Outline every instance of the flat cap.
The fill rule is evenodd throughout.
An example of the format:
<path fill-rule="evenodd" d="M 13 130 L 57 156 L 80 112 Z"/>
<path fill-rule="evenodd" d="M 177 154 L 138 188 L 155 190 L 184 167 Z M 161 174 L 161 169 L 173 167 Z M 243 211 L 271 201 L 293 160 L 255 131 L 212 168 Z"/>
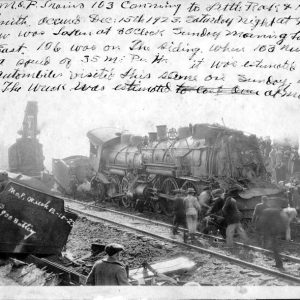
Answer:
<path fill-rule="evenodd" d="M 120 244 L 115 243 L 111 243 L 107 245 L 106 244 L 105 251 L 109 256 L 111 256 L 117 253 L 118 252 L 122 251 L 124 250 L 124 246 Z"/>

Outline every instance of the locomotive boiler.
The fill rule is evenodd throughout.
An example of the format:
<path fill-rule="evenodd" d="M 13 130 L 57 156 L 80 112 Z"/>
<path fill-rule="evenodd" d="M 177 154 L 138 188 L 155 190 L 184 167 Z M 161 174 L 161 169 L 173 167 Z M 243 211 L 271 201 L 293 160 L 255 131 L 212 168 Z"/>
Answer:
<path fill-rule="evenodd" d="M 100 128 L 89 131 L 87 135 L 90 141 L 90 159 L 97 174 L 94 178 L 92 185 L 97 192 L 99 200 L 109 197 L 114 200 L 121 199 L 121 203 L 126 207 L 130 205 L 131 201 L 140 198 L 150 201 L 154 211 L 168 215 L 172 215 L 175 192 L 180 188 L 185 189 L 193 187 L 198 196 L 207 185 L 210 189 L 219 188 L 230 190 L 235 194 L 241 209 L 246 217 L 250 217 L 252 211 L 260 196 L 265 195 L 276 195 L 281 191 L 269 182 L 267 174 L 256 136 L 246 134 L 241 131 L 230 129 L 221 125 L 199 124 L 168 130 L 166 125 L 157 126 L 157 132 L 151 132 L 145 137 L 120 132 L 113 128 Z"/>

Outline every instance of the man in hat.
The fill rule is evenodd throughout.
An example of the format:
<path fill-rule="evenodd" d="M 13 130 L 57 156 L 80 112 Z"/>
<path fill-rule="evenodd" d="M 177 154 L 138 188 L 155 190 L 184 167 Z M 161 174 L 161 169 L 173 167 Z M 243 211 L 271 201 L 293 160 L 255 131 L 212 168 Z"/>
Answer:
<path fill-rule="evenodd" d="M 179 189 L 176 194 L 174 204 L 174 211 L 173 226 L 172 230 L 174 237 L 177 233 L 178 235 L 178 228 L 180 225 L 184 227 L 186 226 L 186 219 L 184 201 L 184 191 L 181 189 Z M 184 232 L 184 242 L 186 242 L 186 232 Z"/>
<path fill-rule="evenodd" d="M 278 243 L 278 239 L 282 234 L 286 235 L 287 240 L 291 240 L 290 224 L 293 219 L 296 218 L 297 214 L 296 209 L 288 207 L 283 209 L 277 208 L 267 208 L 263 210 L 260 218 L 257 223 L 256 229 L 258 233 L 262 236 L 264 245 L 266 245 L 269 240 L 271 243 L 271 249 L 273 250 L 274 258 L 276 263 L 275 267 L 279 268 L 283 268 L 283 263 L 279 253 L 280 251 Z"/>
<path fill-rule="evenodd" d="M 242 239 L 244 243 L 248 243 L 248 238 L 245 231 L 242 226 L 241 221 L 241 213 L 238 208 L 237 205 L 236 200 L 227 193 L 225 195 L 225 203 L 222 209 L 223 215 L 227 224 L 226 233 L 226 243 L 228 247 L 232 247 L 233 245 L 233 237 L 236 231 L 238 234 Z"/>
<path fill-rule="evenodd" d="M 126 270 L 124 266 L 120 261 L 120 252 L 124 250 L 124 248 L 121 244 L 112 243 L 105 246 L 105 251 L 108 256 L 102 260 L 98 260 L 94 265 L 91 271 L 88 276 L 86 283 L 88 285 L 130 285 L 128 281 Z"/>
<path fill-rule="evenodd" d="M 213 199 L 213 203 L 211 207 L 208 210 L 204 219 L 207 223 L 208 224 L 208 222 L 213 220 L 215 225 L 217 226 L 221 234 L 224 239 L 226 238 L 226 230 L 227 224 L 225 219 L 223 215 L 222 209 L 225 203 L 225 194 L 222 189 L 217 189 L 212 192 Z M 208 227 L 204 228 L 203 233 L 207 234 L 208 233 Z"/>
<path fill-rule="evenodd" d="M 189 235 L 192 241 L 195 239 L 195 235 L 197 227 L 198 217 L 198 212 L 200 211 L 200 207 L 199 203 L 197 199 L 194 195 L 195 192 L 193 188 L 188 188 L 187 193 L 188 193 L 187 197 L 184 198 L 184 204 L 186 217 L 186 221 Z"/>

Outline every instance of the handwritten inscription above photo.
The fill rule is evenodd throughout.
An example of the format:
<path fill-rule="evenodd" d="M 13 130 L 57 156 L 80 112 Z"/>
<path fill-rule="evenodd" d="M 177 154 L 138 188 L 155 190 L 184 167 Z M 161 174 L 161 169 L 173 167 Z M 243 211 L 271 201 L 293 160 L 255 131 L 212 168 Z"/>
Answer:
<path fill-rule="evenodd" d="M 253 100 L 263 98 L 291 100 L 300 99 L 299 86 L 299 64 L 297 60 L 300 50 L 300 4 L 296 1 L 285 2 L 279 1 L 266 1 L 262 2 L 248 1 L 106 1 L 45 1 L 26 0 L 22 1 L 0 1 L 0 90 L 2 94 L 27 93 L 69 93 L 107 94 L 111 93 L 152 94 L 193 95 L 201 94 L 216 97 L 227 95 L 246 96 Z"/>

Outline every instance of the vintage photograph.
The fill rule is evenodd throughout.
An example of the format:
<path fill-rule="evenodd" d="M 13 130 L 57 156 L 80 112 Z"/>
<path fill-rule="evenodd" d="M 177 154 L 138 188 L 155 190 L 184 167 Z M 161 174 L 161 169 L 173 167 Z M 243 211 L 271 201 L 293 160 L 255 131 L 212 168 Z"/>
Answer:
<path fill-rule="evenodd" d="M 5 298 L 26 299 L 26 294 L 14 293 L 13 288 L 35 287 L 37 300 L 50 287 L 73 287 L 64 299 L 83 299 L 84 290 L 86 299 L 113 299 L 114 295 L 129 299 L 173 299 L 270 298 L 274 290 L 279 298 L 295 297 L 300 281 L 300 162 L 299 141 L 300 135 L 299 72 L 300 6 L 297 2 L 259 1 L 218 2 L 214 0 L 192 1 L 101 1 L 3 0 L 0 4 L 0 262 L 0 288 Z M 110 288 L 108 295 L 101 294 L 103 286 Z M 149 295 L 140 289 L 149 288 Z"/>

